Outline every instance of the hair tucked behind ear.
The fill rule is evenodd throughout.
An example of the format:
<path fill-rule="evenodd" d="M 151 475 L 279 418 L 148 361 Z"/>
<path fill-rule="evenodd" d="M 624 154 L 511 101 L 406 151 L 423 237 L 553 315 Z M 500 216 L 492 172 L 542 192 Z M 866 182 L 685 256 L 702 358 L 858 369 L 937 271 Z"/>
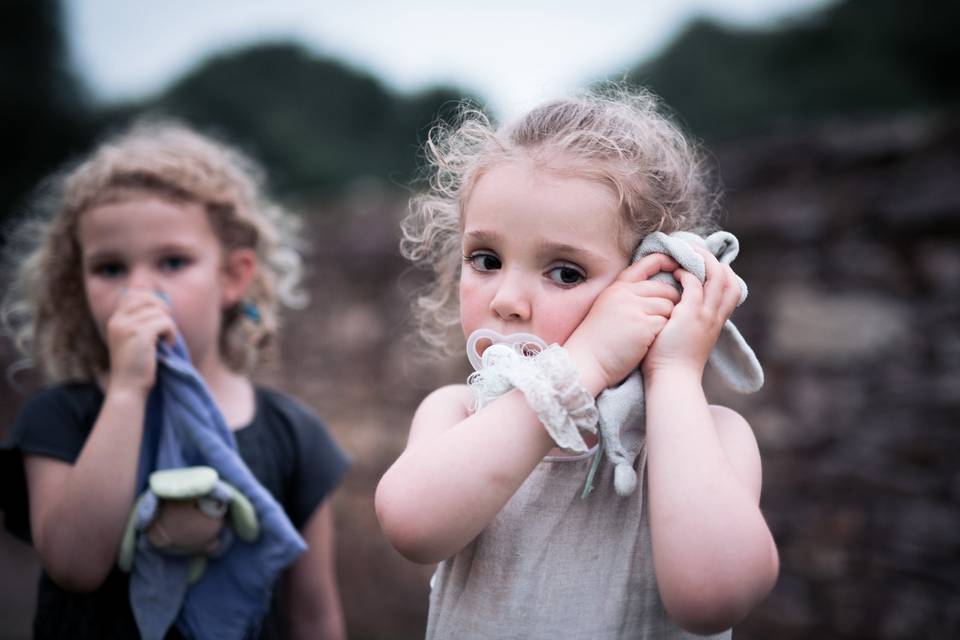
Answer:
<path fill-rule="evenodd" d="M 307 300 L 299 286 L 303 263 L 294 243 L 299 221 L 263 195 L 263 172 L 251 159 L 234 148 L 203 135 L 176 121 L 148 117 L 102 142 L 87 158 L 51 177 L 40 186 L 29 219 L 12 232 L 5 257 L 5 272 L 14 274 L 1 308 L 4 331 L 11 336 L 28 364 L 41 364 L 48 381 L 90 380 L 109 367 L 107 350 L 95 327 L 85 297 L 77 230 L 81 213 L 101 203 L 146 194 L 201 205 L 225 250 L 249 247 L 257 252 L 258 270 L 245 298 L 258 308 L 259 322 L 246 320 L 239 304 L 223 311 L 220 347 L 225 363 L 236 371 L 249 372 L 279 329 L 278 306 L 303 307 Z"/>
<path fill-rule="evenodd" d="M 562 171 L 608 184 L 618 196 L 624 223 L 629 231 L 623 241 L 632 243 L 654 231 L 690 230 L 702 233 L 711 230 L 718 207 L 718 192 L 710 186 L 710 172 L 700 151 L 667 116 L 656 97 L 647 91 L 614 86 L 575 97 L 547 102 L 511 123 L 496 127 L 482 111 L 464 104 L 454 125 L 440 124 L 430 132 L 424 148 L 428 180 L 426 189 L 411 199 L 409 211 L 402 223 L 401 253 L 416 265 L 432 270 L 432 281 L 414 304 L 422 335 L 428 343 L 450 352 L 459 345 L 455 329 L 459 323 L 458 282 L 462 264 L 460 243 L 463 209 L 478 178 L 490 167 L 515 159 L 531 160 L 545 170 Z"/>

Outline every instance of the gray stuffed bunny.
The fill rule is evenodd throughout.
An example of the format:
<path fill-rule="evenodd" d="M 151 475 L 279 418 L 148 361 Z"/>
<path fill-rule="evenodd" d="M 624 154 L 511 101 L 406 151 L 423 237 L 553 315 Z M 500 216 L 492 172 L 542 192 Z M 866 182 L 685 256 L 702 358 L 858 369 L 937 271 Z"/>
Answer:
<path fill-rule="evenodd" d="M 633 465 L 642 448 L 645 428 L 645 414 L 642 377 L 639 367 L 618 386 L 603 391 L 597 399 L 601 442 L 607 458 L 614 466 L 614 484 L 616 492 L 623 497 L 636 491 L 637 475 Z M 705 267 L 703 256 L 695 251 L 692 245 L 706 247 L 722 263 L 730 263 L 738 254 L 739 244 L 735 236 L 727 232 L 720 231 L 703 238 L 690 232 L 675 232 L 669 235 L 658 231 L 645 237 L 632 258 L 634 262 L 651 253 L 663 253 L 675 259 L 682 268 L 704 281 Z M 763 371 L 754 353 L 732 322 L 727 320 L 709 357 L 708 363 L 730 387 L 741 393 L 750 393 L 758 390 L 763 384 Z M 662 272 L 650 278 L 667 282 L 680 289 L 680 284 L 670 273 Z M 741 296 L 738 305 L 747 297 L 747 285 L 740 279 Z M 584 490 L 585 497 L 591 489 L 591 476 Z"/>

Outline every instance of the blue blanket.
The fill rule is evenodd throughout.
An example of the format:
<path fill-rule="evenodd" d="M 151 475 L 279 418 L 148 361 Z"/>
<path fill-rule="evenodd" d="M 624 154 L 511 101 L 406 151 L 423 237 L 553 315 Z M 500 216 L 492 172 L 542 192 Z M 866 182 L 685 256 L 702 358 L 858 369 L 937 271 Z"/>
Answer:
<path fill-rule="evenodd" d="M 188 638 L 242 638 L 258 628 L 270 605 L 272 589 L 280 573 L 306 550 L 306 545 L 281 507 L 267 490 L 262 487 L 239 456 L 235 439 L 202 379 L 191 364 L 185 345 L 178 335 L 174 347 L 162 343 L 158 348 L 158 367 L 156 384 L 149 397 L 138 474 L 138 494 L 146 489 L 150 473 L 156 470 L 202 465 L 213 467 L 223 479 L 251 500 L 259 519 L 260 537 L 250 544 L 237 537 L 222 557 L 211 558 L 201 579 L 187 587 L 187 559 L 163 554 L 150 546 L 146 536 L 141 536 L 137 544 L 130 583 L 131 605 L 143 638 L 162 638 L 172 623 Z"/>

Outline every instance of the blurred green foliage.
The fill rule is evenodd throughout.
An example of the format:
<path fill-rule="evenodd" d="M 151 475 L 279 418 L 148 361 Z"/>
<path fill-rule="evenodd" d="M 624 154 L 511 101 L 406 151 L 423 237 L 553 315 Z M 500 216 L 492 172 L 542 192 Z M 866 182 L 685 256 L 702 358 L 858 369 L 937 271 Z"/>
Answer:
<path fill-rule="evenodd" d="M 848 0 L 769 29 L 741 29 L 702 19 L 696 20 L 659 55 L 629 72 L 627 81 L 649 87 L 659 94 L 693 133 L 710 140 L 726 139 L 789 124 L 805 123 L 830 117 L 869 116 L 907 110 L 928 110 L 941 107 L 956 107 L 960 101 L 960 86 L 954 74 L 960 63 L 960 42 L 956 30 L 960 25 L 960 3 L 955 0 Z"/>
<path fill-rule="evenodd" d="M 31 187 L 66 159 L 82 154 L 97 136 L 145 111 L 160 111 L 220 134 L 249 151 L 269 169 L 273 189 L 279 196 L 305 198 L 336 193 L 364 177 L 406 188 L 416 171 L 419 147 L 432 121 L 449 117 L 465 92 L 453 87 L 439 87 L 411 95 L 391 91 L 371 75 L 291 43 L 266 43 L 223 53 L 206 60 L 161 93 L 131 104 L 103 105 L 93 102 L 70 70 L 65 56 L 60 5 L 56 0 L 8 0 L 0 4 L 0 138 L 6 151 L 0 172 L 0 218 L 19 208 Z M 782 125 L 831 117 L 956 107 L 960 86 L 953 78 L 960 56 L 955 28 L 960 24 L 960 3 L 955 0 L 846 0 L 772 29 L 739 29 L 704 20 L 694 21 L 664 52 L 630 72 L 628 80 L 650 86 L 658 92 L 695 134 L 713 141 Z"/>
<path fill-rule="evenodd" d="M 146 111 L 156 111 L 184 119 L 205 130 L 214 130 L 245 148 L 269 168 L 275 190 L 300 196 L 334 192 L 356 179 L 373 178 L 399 185 L 409 184 L 416 166 L 417 147 L 438 117 L 448 117 L 465 92 L 443 87 L 411 95 L 392 93 L 371 75 L 330 59 L 317 57 L 299 45 L 287 43 L 269 43 L 225 53 L 204 62 L 160 95 L 113 111 L 114 118 Z"/>

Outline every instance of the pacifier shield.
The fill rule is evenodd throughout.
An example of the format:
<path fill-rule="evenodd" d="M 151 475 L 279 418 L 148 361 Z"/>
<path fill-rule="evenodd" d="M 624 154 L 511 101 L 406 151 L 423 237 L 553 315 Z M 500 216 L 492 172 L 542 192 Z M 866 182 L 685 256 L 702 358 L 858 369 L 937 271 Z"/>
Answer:
<path fill-rule="evenodd" d="M 468 360 L 475 371 L 479 371 L 483 366 L 482 354 L 489 347 L 495 345 L 506 345 L 522 356 L 527 357 L 535 355 L 539 353 L 548 346 L 543 340 L 531 333 L 516 333 L 504 335 L 490 329 L 478 329 L 471 333 L 467 340 L 466 348 Z"/>

